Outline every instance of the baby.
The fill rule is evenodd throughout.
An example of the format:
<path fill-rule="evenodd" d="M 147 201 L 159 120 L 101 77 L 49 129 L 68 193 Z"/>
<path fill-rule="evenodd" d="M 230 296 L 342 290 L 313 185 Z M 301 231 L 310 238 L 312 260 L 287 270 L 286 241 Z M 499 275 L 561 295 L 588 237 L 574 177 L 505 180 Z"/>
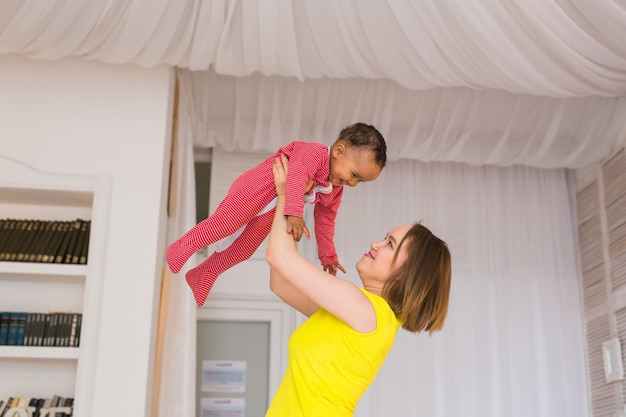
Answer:
<path fill-rule="evenodd" d="M 304 233 L 310 240 L 310 233 L 303 220 L 304 202 L 314 204 L 314 225 L 319 257 L 324 270 L 334 275 L 340 270 L 345 273 L 345 269 L 339 263 L 334 244 L 335 219 L 342 197 L 344 185 L 355 186 L 361 182 L 372 181 L 378 177 L 386 163 L 386 144 L 382 135 L 374 126 L 362 123 L 356 123 L 342 129 L 339 136 L 330 148 L 324 144 L 312 142 L 294 141 L 279 149 L 277 153 L 239 176 L 232 184 L 227 195 L 221 202 L 213 214 L 192 228 L 167 248 L 166 259 L 172 273 L 178 273 L 189 258 L 197 251 L 215 242 L 228 237 L 212 255 L 199 265 L 187 272 L 186 281 L 191 288 L 198 306 L 203 305 L 210 290 L 219 275 L 231 267 L 249 258 L 269 234 L 275 211 L 276 193 L 272 168 L 277 156 L 285 155 L 289 160 L 285 214 L 288 221 L 288 232 L 298 242 Z"/>

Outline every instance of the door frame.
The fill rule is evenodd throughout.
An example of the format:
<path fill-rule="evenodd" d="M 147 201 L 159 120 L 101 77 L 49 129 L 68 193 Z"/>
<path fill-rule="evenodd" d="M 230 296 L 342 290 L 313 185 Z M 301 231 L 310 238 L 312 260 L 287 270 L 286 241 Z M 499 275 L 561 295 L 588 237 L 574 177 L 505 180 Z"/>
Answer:
<path fill-rule="evenodd" d="M 227 299 L 211 298 L 202 307 L 197 310 L 197 321 L 213 321 L 258 322 L 269 323 L 269 353 L 268 376 L 268 404 L 270 404 L 285 371 L 287 360 L 287 345 L 289 337 L 296 324 L 296 315 L 294 310 L 281 301 L 259 300 Z"/>

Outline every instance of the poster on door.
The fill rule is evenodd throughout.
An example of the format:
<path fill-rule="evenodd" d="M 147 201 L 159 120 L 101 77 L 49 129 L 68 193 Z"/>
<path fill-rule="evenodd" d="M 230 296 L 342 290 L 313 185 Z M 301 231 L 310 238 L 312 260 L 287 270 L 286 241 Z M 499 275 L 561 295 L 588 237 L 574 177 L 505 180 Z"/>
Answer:
<path fill-rule="evenodd" d="M 245 417 L 245 398 L 201 398 L 201 410 L 200 417 Z"/>
<path fill-rule="evenodd" d="M 201 384 L 203 392 L 238 393 L 243 393 L 246 389 L 246 373 L 247 365 L 246 361 L 203 360 L 202 365 L 202 382 Z"/>

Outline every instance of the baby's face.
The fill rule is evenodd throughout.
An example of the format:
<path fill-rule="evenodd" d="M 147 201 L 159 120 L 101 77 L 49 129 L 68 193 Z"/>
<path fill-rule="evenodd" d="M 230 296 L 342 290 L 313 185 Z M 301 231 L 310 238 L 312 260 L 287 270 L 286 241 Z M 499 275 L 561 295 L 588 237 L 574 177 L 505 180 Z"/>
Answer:
<path fill-rule="evenodd" d="M 372 181 L 378 177 L 382 169 L 376 164 L 373 151 L 369 150 L 362 150 L 344 147 L 343 149 L 334 151 L 331 157 L 329 179 L 333 186 L 347 185 L 353 187 L 357 185 L 361 182 Z"/>

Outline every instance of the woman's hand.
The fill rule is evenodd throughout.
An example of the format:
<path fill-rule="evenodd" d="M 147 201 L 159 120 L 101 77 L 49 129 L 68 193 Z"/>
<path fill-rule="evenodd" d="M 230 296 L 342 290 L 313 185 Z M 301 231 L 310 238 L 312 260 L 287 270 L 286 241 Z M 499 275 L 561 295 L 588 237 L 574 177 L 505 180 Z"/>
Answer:
<path fill-rule="evenodd" d="M 285 155 L 281 155 L 280 158 L 276 158 L 275 162 L 273 166 L 274 179 L 276 190 L 277 196 L 284 196 L 286 192 L 286 181 L 288 169 L 288 160 Z"/>

